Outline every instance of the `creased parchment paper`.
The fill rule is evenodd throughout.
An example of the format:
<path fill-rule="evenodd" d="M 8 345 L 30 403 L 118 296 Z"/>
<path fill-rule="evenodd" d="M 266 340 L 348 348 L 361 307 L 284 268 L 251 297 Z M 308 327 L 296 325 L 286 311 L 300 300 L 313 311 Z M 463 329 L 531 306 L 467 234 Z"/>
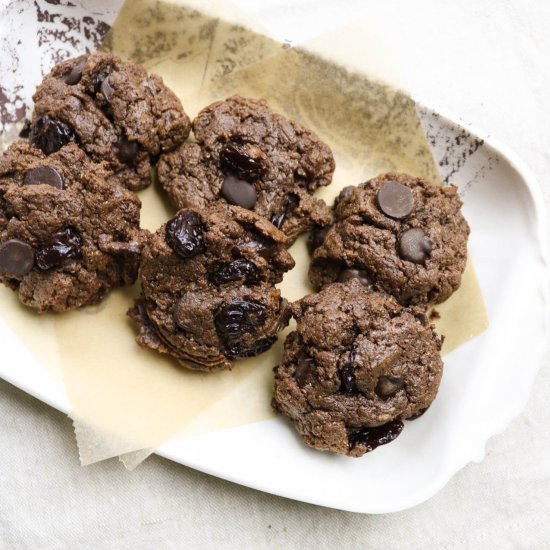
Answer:
<path fill-rule="evenodd" d="M 124 6 L 103 47 L 144 66 L 161 75 L 177 94 L 191 118 L 208 103 L 236 93 L 265 98 L 274 109 L 310 127 L 333 148 L 337 166 L 333 184 L 318 194 L 330 203 L 344 185 L 357 184 L 383 171 L 404 171 L 439 182 L 439 177 L 412 100 L 404 94 L 366 74 L 381 76 L 395 83 L 370 21 L 322 37 L 305 48 L 292 48 L 223 20 L 223 16 L 246 24 L 246 18 L 228 3 L 207 3 L 215 17 L 194 11 L 187 5 L 149 0 L 129 0 Z M 128 468 L 133 468 L 165 440 L 267 419 L 273 415 L 270 406 L 273 367 L 280 359 L 286 330 L 270 351 L 258 357 L 237 361 L 233 372 L 205 374 L 184 370 L 167 357 L 139 348 L 135 343 L 136 328 L 125 314 L 140 290 L 136 287 L 116 290 L 100 305 L 61 315 L 36 316 L 19 305 L 8 289 L 1 290 L 2 317 L 50 370 L 60 370 L 71 406 L 82 463 L 86 464 L 118 455 Z M 446 336 L 444 352 L 451 350 L 483 331 L 487 325 L 485 310 L 473 268 L 469 264 L 459 291 L 438 309 L 442 317 L 437 323 L 438 331 Z M 312 291 L 307 279 L 308 256 L 303 235 L 290 250 L 297 264 L 280 285 L 283 296 L 294 301 Z M 173 213 L 159 190 L 152 186 L 139 195 L 143 202 L 142 225 L 153 231 Z M 347 55 L 352 44 L 365 45 L 364 55 Z"/>

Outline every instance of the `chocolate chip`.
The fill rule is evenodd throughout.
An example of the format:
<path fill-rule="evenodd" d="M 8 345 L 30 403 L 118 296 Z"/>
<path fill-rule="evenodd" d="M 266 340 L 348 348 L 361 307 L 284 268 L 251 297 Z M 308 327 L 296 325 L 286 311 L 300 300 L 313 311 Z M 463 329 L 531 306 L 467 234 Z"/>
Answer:
<path fill-rule="evenodd" d="M 0 272 L 12 277 L 19 278 L 23 277 L 30 272 L 34 264 L 34 251 L 32 247 L 25 242 L 18 239 L 11 239 L 0 245 Z"/>
<path fill-rule="evenodd" d="M 36 252 L 36 263 L 39 268 L 43 270 L 47 270 L 60 266 L 68 259 L 80 258 L 81 254 L 82 239 L 79 234 L 74 228 L 69 227 L 56 233 L 44 244 L 40 250 Z"/>
<path fill-rule="evenodd" d="M 84 66 L 86 62 L 86 57 L 82 57 L 74 66 L 72 70 L 63 78 L 64 82 L 69 85 L 75 85 L 79 83 L 81 79 Z"/>
<path fill-rule="evenodd" d="M 340 272 L 337 281 L 343 283 L 353 279 L 358 279 L 363 285 L 371 287 L 371 283 L 369 279 L 366 271 L 353 268 L 347 268 Z"/>
<path fill-rule="evenodd" d="M 393 421 L 381 426 L 370 428 L 366 427 L 348 432 L 348 441 L 350 450 L 357 446 L 365 447 L 365 452 L 371 452 L 379 446 L 389 443 L 398 437 L 402 431 L 404 426 L 402 421 L 398 420 Z"/>
<path fill-rule="evenodd" d="M 378 381 L 377 385 L 375 389 L 376 394 L 383 399 L 386 399 L 396 394 L 399 390 L 403 389 L 404 385 L 403 379 L 399 377 L 387 376 L 381 376 Z"/>
<path fill-rule="evenodd" d="M 205 247 L 203 236 L 205 227 L 199 214 L 190 210 L 182 212 L 167 223 L 165 231 L 165 238 L 168 245 L 182 258 L 191 258 L 204 251 Z"/>
<path fill-rule="evenodd" d="M 316 226 L 311 230 L 309 240 L 310 246 L 310 250 L 313 251 L 322 245 L 327 234 L 329 230 L 328 226 L 326 227 Z"/>
<path fill-rule="evenodd" d="M 126 136 L 122 135 L 118 138 L 117 144 L 118 150 L 118 157 L 121 162 L 131 165 L 136 157 L 138 150 L 138 143 L 135 141 L 130 141 Z"/>
<path fill-rule="evenodd" d="M 254 185 L 243 180 L 238 179 L 231 175 L 227 175 L 224 180 L 220 192 L 223 197 L 230 203 L 247 209 L 253 209 L 256 203 L 257 197 L 257 193 Z"/>
<path fill-rule="evenodd" d="M 302 388 L 306 385 L 308 379 L 313 370 L 315 364 L 313 359 L 309 357 L 301 359 L 295 370 L 294 377 L 299 387 Z"/>
<path fill-rule="evenodd" d="M 377 200 L 379 208 L 385 215 L 395 219 L 402 219 L 408 216 L 412 211 L 414 207 L 414 200 L 412 191 L 407 187 L 395 181 L 390 181 L 383 186 L 377 193 Z"/>
<path fill-rule="evenodd" d="M 352 394 L 356 392 L 355 377 L 355 369 L 354 365 L 356 357 L 356 351 L 354 347 L 350 352 L 349 356 L 340 372 L 341 384 L 341 389 L 348 395 Z"/>
<path fill-rule="evenodd" d="M 108 75 L 103 81 L 100 86 L 100 90 L 107 102 L 113 97 L 114 90 L 110 84 Z"/>
<path fill-rule="evenodd" d="M 60 173 L 54 168 L 47 166 L 41 166 L 30 170 L 26 174 L 24 180 L 24 185 L 35 185 L 44 184 L 49 185 L 58 189 L 63 189 L 63 179 Z"/>
<path fill-rule="evenodd" d="M 47 155 L 52 154 L 71 141 L 75 141 L 76 137 L 74 132 L 68 125 L 63 122 L 52 119 L 47 116 L 43 116 L 36 119 L 32 124 L 29 139 L 32 145 L 39 148 Z"/>
<path fill-rule="evenodd" d="M 245 144 L 227 143 L 220 152 L 220 166 L 225 175 L 233 175 L 240 179 L 252 182 L 260 178 L 264 174 L 266 155 L 259 148 L 249 144 Z"/>
<path fill-rule="evenodd" d="M 419 264 L 423 264 L 430 254 L 432 249 L 432 243 L 426 236 L 423 230 L 418 228 L 412 228 L 401 234 L 398 244 L 398 254 L 402 259 Z"/>

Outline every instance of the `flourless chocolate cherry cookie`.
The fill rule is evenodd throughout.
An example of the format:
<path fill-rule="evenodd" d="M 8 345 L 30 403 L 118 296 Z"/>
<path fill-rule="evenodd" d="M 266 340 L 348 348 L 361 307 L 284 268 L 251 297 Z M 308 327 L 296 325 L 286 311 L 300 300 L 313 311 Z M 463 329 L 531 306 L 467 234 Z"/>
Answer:
<path fill-rule="evenodd" d="M 422 179 L 403 174 L 384 174 L 358 186 L 344 188 L 335 202 L 335 223 L 328 229 L 318 229 L 312 237 L 313 257 L 309 272 L 310 279 L 316 289 L 335 281 L 343 281 L 354 277 L 392 294 L 403 304 L 433 304 L 443 302 L 460 286 L 462 274 L 466 265 L 469 228 L 461 212 L 462 202 L 454 185 L 439 187 Z"/>
<path fill-rule="evenodd" d="M 286 338 L 282 363 L 275 368 L 275 383 L 273 405 L 276 411 L 290 418 L 307 445 L 315 448 L 357 457 L 395 439 L 401 432 L 404 420 L 418 417 L 434 400 L 441 380 L 443 364 L 439 353 L 441 343 L 420 307 L 402 307 L 391 295 L 371 290 L 356 278 L 345 283 L 332 283 L 318 293 L 308 296 L 292 305 L 298 328 Z"/>
<path fill-rule="evenodd" d="M 151 183 L 151 167 L 161 153 L 171 151 L 184 142 L 190 132 L 190 122 L 175 94 L 166 87 L 160 77 L 154 74 L 148 75 L 144 68 L 122 60 L 111 54 L 96 52 L 69 60 L 56 65 L 44 79 L 33 97 L 35 106 L 29 137 L 31 143 L 47 154 L 53 153 L 69 142 L 76 142 L 95 162 L 106 161 L 124 186 L 134 191 L 145 187 Z"/>
<path fill-rule="evenodd" d="M 170 153 L 162 155 L 158 167 L 158 179 L 175 208 L 200 208 L 220 200 L 251 210 L 268 219 L 286 235 L 290 244 L 301 234 L 315 225 L 324 226 L 330 222 L 328 209 L 323 201 L 312 196 L 315 189 L 330 184 L 334 168 L 334 160 L 330 149 L 311 131 L 273 112 L 264 101 L 234 96 L 224 101 L 215 103 L 202 110 L 192 123 L 196 143 L 187 143 Z"/>
<path fill-rule="evenodd" d="M 21 140 L 11 145 L 0 159 L 0 281 L 17 292 L 22 303 L 40 312 L 49 311 L 62 312 L 83 306 L 98 303 L 112 288 L 134 282 L 139 264 L 141 234 L 139 227 L 140 202 L 137 196 L 113 180 L 108 180 L 112 173 L 91 161 L 75 144 L 69 144 L 48 156 Z"/>
<path fill-rule="evenodd" d="M 289 305 L 274 285 L 282 280 L 283 274 L 294 266 L 294 261 L 285 248 L 286 237 L 268 221 L 254 213 L 239 207 L 218 203 L 204 209 L 190 208 L 182 209 L 150 238 L 144 249 L 140 273 L 142 295 L 129 315 L 140 324 L 139 344 L 173 356 L 186 368 L 209 371 L 232 368 L 232 359 L 257 355 L 270 348 L 277 338 L 277 332 L 288 323 L 290 315 Z"/>

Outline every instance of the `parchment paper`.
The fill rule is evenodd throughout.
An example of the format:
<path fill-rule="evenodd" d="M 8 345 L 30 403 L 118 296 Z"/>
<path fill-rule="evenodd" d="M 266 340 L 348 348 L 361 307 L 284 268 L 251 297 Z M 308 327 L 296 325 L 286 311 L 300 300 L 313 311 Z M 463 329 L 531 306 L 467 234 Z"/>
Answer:
<path fill-rule="evenodd" d="M 231 20 L 247 21 L 228 3 L 208 3 L 217 18 L 199 13 L 185 5 L 147 0 L 129 0 L 124 6 L 104 47 L 159 73 L 178 95 L 191 118 L 206 104 L 236 93 L 265 98 L 274 109 L 315 130 L 333 149 L 337 166 L 333 184 L 318 194 L 330 203 L 344 185 L 357 184 L 383 171 L 404 171 L 439 182 L 439 177 L 411 98 L 367 74 L 391 73 L 371 22 L 341 30 L 311 44 L 309 49 L 296 49 L 223 21 L 223 14 Z M 127 467 L 134 467 L 159 445 L 175 435 L 190 435 L 271 418 L 272 367 L 278 363 L 287 329 L 273 348 L 259 357 L 237 361 L 233 372 L 205 374 L 186 371 L 165 356 L 139 348 L 135 342 L 136 328 L 125 315 L 140 290 L 136 287 L 116 290 L 100 305 L 61 315 L 37 316 L 20 306 L 9 290 L 1 288 L 2 316 L 49 370 L 60 370 L 70 402 L 83 465 L 119 454 Z M 446 336 L 445 353 L 483 331 L 487 324 L 483 302 L 472 266 L 468 266 L 460 290 L 438 309 L 443 317 L 437 323 L 438 331 Z M 283 296 L 294 301 L 311 292 L 307 279 L 308 256 L 303 235 L 291 249 L 297 265 L 280 286 Z M 140 194 L 143 204 L 142 225 L 153 231 L 173 213 L 155 185 Z M 347 56 L 351 43 L 370 45 L 364 55 Z M 352 73 L 351 65 L 361 70 Z"/>

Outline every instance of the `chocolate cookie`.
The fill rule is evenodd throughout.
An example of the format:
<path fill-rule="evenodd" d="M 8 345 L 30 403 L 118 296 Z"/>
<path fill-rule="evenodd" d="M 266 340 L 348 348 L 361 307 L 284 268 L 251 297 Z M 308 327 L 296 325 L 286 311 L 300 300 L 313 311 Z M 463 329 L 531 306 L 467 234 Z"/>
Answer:
<path fill-rule="evenodd" d="M 142 296 L 128 314 L 141 325 L 138 344 L 172 355 L 186 368 L 208 371 L 232 368 L 232 358 L 254 356 L 267 350 L 276 340 L 278 331 L 288 323 L 290 312 L 288 305 L 274 285 L 282 280 L 283 274 L 294 266 L 294 261 L 285 248 L 286 237 L 270 223 L 254 213 L 239 207 L 218 203 L 204 209 L 182 209 L 153 235 L 145 247 L 140 272 Z"/>
<path fill-rule="evenodd" d="M 297 321 L 297 329 L 287 337 L 283 360 L 275 370 L 275 383 L 273 405 L 276 411 L 289 417 L 306 443 L 315 448 L 357 457 L 395 439 L 403 428 L 402 420 L 415 417 L 429 406 L 436 396 L 442 373 L 443 364 L 439 352 L 441 343 L 419 307 L 404 308 L 390 295 L 373 291 L 355 279 L 347 282 L 330 284 L 319 293 L 305 297 L 291 306 Z"/>
<path fill-rule="evenodd" d="M 360 277 L 366 285 L 371 283 L 395 296 L 403 304 L 433 304 L 443 302 L 460 286 L 461 277 L 466 265 L 469 228 L 460 210 L 462 205 L 455 186 L 436 186 L 422 179 L 403 174 L 384 174 L 356 187 L 347 187 L 340 194 L 335 205 L 335 223 L 327 230 L 318 230 L 312 239 L 314 250 L 308 277 L 317 290 L 330 282 L 346 280 L 351 277 Z"/>
<path fill-rule="evenodd" d="M 56 65 L 44 79 L 33 97 L 35 105 L 29 140 L 47 154 L 51 154 L 69 142 L 75 142 L 95 161 L 106 161 L 124 186 L 132 190 L 140 190 L 151 183 L 151 168 L 160 153 L 171 151 L 185 141 L 190 131 L 190 122 L 175 94 L 168 89 L 158 75 L 148 75 L 144 69 L 108 53 L 95 52 L 89 55 L 69 60 Z"/>
<path fill-rule="evenodd" d="M 131 283 L 135 280 L 139 263 L 141 234 L 139 228 L 140 201 L 135 195 L 118 184 L 105 178 L 113 174 L 99 165 L 92 163 L 75 144 L 69 144 L 48 156 L 21 140 L 12 144 L 0 158 L 0 281 L 17 292 L 22 303 L 40 312 L 48 310 L 60 312 L 99 302 L 114 287 Z"/>
<path fill-rule="evenodd" d="M 324 226 L 330 222 L 328 209 L 323 201 L 312 196 L 315 189 L 330 184 L 335 165 L 331 150 L 315 134 L 298 124 L 272 112 L 264 101 L 233 96 L 224 101 L 215 103 L 202 110 L 192 122 L 196 143 L 187 143 L 170 153 L 162 155 L 158 167 L 158 179 L 173 205 L 178 208 L 200 208 L 220 200 L 249 209 L 268 219 L 287 236 L 289 245 L 302 233 L 315 225 Z"/>

